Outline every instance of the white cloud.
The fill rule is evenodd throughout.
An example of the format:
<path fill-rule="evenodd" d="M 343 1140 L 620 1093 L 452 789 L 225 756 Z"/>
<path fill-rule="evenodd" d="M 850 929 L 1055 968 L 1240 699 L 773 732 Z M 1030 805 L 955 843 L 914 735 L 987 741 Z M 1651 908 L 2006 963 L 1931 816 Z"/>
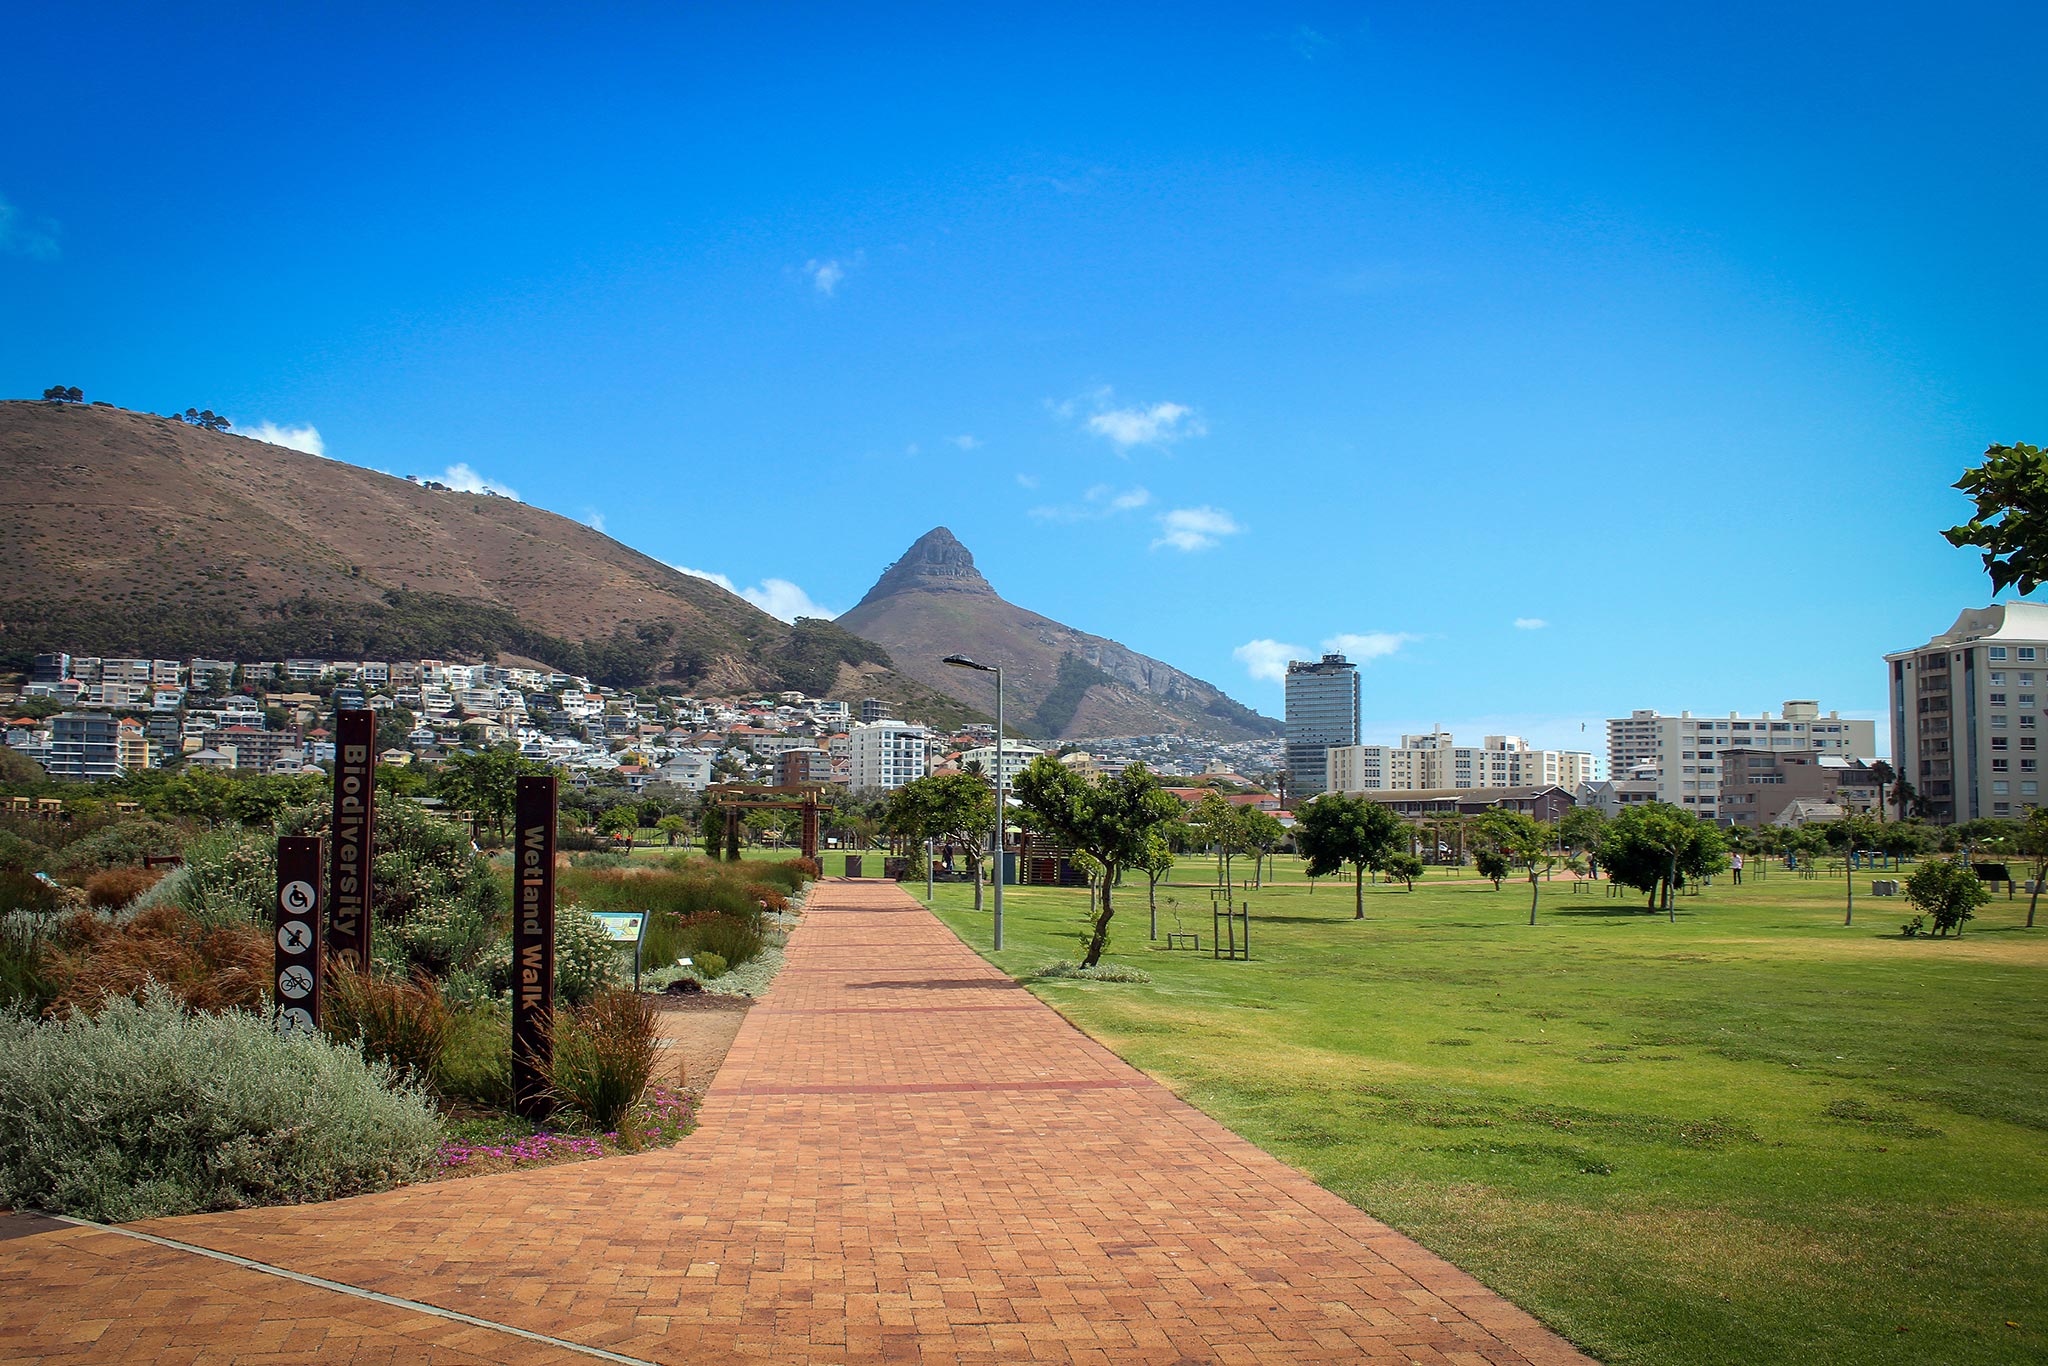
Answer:
<path fill-rule="evenodd" d="M 714 583 L 730 592 L 738 592 L 737 587 L 729 577 L 721 573 L 696 569 L 681 565 L 672 565 L 678 572 Z"/>
<path fill-rule="evenodd" d="M 1219 544 L 1222 537 L 1241 533 L 1245 529 L 1228 512 L 1209 506 L 1174 509 L 1160 515 L 1161 535 L 1152 542 L 1151 549 L 1169 547 L 1186 552 L 1205 550 Z"/>
<path fill-rule="evenodd" d="M 493 493 L 517 500 L 519 496 L 515 490 L 504 484 L 481 475 L 465 462 L 449 466 L 440 477 L 439 481 L 458 491 L 474 493 Z"/>
<path fill-rule="evenodd" d="M 1236 648 L 1232 655 L 1246 666 L 1248 674 L 1254 679 L 1284 684 L 1287 662 L 1305 657 L 1308 653 L 1304 647 L 1265 638 L 1250 641 Z"/>
<path fill-rule="evenodd" d="M 325 456 L 324 441 L 315 427 L 310 424 L 296 427 L 282 426 L 267 421 L 239 428 L 240 434 L 255 440 L 319 456 Z"/>
<path fill-rule="evenodd" d="M 1040 520 L 1066 523 L 1104 519 L 1145 506 L 1151 502 L 1152 494 L 1139 485 L 1121 491 L 1109 484 L 1097 484 L 1087 489 L 1078 503 L 1036 506 L 1028 514 Z M 1035 477 L 1027 487 L 1036 487 Z"/>
<path fill-rule="evenodd" d="M 1403 646 L 1421 638 L 1413 634 L 1396 632 L 1367 632 L 1334 635 L 1323 642 L 1325 652 L 1342 653 L 1354 663 L 1368 663 L 1375 659 L 1394 654 Z"/>
<path fill-rule="evenodd" d="M 0 251 L 44 260 L 55 259 L 60 253 L 57 222 L 47 218 L 31 218 L 21 210 L 0 197 Z"/>
<path fill-rule="evenodd" d="M 1545 619 L 1533 617 L 1518 617 L 1514 621 L 1515 628 L 1523 630 L 1538 630 L 1546 628 L 1549 623 Z"/>
<path fill-rule="evenodd" d="M 963 451 L 970 451 L 980 447 L 985 443 L 970 434 L 961 434 L 948 438 L 952 444 Z"/>
<path fill-rule="evenodd" d="M 799 586 L 787 580 L 771 577 L 754 586 L 740 588 L 725 574 L 672 565 L 678 572 L 714 583 L 730 592 L 734 592 L 768 614 L 786 622 L 802 617 L 830 619 L 837 616 L 837 612 L 816 602 Z"/>
<path fill-rule="evenodd" d="M 583 520 L 585 525 L 602 534 L 606 529 L 606 518 L 602 512 L 594 508 L 586 508 Z"/>
<path fill-rule="evenodd" d="M 846 276 L 846 267 L 838 259 L 818 260 L 814 259 L 805 262 L 804 271 L 818 292 L 828 297 L 834 296 L 837 288 Z"/>
<path fill-rule="evenodd" d="M 1018 485 L 1030 491 L 1039 488 L 1040 480 L 1037 475 L 1019 472 L 1015 477 Z"/>
<path fill-rule="evenodd" d="M 1085 430 L 1109 440 L 1122 454 L 1139 445 L 1168 446 L 1180 440 L 1207 435 L 1207 425 L 1191 406 L 1175 402 L 1113 406 L 1114 390 L 1109 386 L 1103 386 L 1077 397 L 1059 401 L 1047 400 L 1045 405 L 1055 416 L 1069 420 L 1081 415 Z"/>

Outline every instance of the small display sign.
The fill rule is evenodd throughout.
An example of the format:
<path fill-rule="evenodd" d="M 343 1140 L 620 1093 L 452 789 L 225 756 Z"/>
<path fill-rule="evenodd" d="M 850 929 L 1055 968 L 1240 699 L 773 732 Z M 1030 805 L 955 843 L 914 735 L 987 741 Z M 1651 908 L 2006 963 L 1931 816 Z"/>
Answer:
<path fill-rule="evenodd" d="M 605 929 L 610 939 L 616 943 L 639 943 L 644 933 L 645 915 L 641 912 L 592 912 L 593 916 Z"/>
<path fill-rule="evenodd" d="M 287 837 L 278 841 L 278 883 L 274 907 L 275 959 L 275 990 L 280 1031 L 311 1034 L 319 1032 L 323 967 L 319 881 L 322 870 L 322 841 L 316 837 Z"/>

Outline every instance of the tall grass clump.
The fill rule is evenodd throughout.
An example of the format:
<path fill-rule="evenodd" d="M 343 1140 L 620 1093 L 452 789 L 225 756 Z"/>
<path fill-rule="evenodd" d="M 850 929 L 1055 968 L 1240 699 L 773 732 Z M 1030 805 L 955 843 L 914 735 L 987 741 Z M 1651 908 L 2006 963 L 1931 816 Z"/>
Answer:
<path fill-rule="evenodd" d="M 608 991 L 579 1008 L 556 1012 L 552 1058 L 544 1069 L 545 1078 L 558 1100 L 579 1112 L 598 1131 L 619 1132 L 628 1113 L 638 1103 L 651 1080 L 659 1052 L 659 1034 L 651 1000 L 632 991 Z"/>
<path fill-rule="evenodd" d="M 110 997 L 138 1000 L 159 985 L 182 1003 L 196 1010 L 262 1009 L 268 998 L 275 954 L 272 936 L 245 921 L 238 925 L 209 925 L 173 907 L 158 905 L 123 923 L 88 912 L 75 913 L 59 923 L 53 938 L 56 949 L 53 965 L 63 987 L 53 1006 L 59 1014 L 95 1014 Z"/>
<path fill-rule="evenodd" d="M 398 1075 L 423 1084 L 436 1075 L 454 1028 L 454 1015 L 433 980 L 424 975 L 407 982 L 340 968 L 330 974 L 321 1026 L 333 1041 L 357 1046 L 369 1060 L 386 1066 Z"/>
<path fill-rule="evenodd" d="M 445 1134 L 426 1094 L 353 1050 L 319 1038 L 281 1036 L 262 1015 L 239 1011 L 211 1014 L 189 1010 L 167 990 L 153 986 L 140 1001 L 111 999 L 98 1014 L 36 1020 L 17 1012 L 0 1012 L 0 1204 L 43 1208 L 101 1221 L 118 1222 L 201 1211 L 322 1200 L 387 1188 L 427 1174 Z"/>

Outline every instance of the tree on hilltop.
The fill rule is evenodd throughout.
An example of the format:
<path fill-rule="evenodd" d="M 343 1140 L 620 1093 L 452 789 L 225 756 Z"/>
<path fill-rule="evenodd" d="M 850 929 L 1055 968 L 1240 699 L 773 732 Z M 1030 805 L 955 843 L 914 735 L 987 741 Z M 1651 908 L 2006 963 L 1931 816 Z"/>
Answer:
<path fill-rule="evenodd" d="M 76 386 L 53 386 L 43 391 L 42 398 L 46 401 L 64 403 L 83 403 L 83 392 Z"/>

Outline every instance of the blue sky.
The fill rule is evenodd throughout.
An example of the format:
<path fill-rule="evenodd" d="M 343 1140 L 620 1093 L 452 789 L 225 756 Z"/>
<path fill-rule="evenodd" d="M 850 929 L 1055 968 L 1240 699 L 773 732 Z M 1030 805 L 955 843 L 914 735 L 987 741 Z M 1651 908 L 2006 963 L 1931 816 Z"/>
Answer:
<path fill-rule="evenodd" d="M 1362 657 L 1372 738 L 1435 723 L 1601 747 L 1599 719 L 1635 707 L 1756 710 L 1796 696 L 1871 715 L 1884 706 L 1882 651 L 1921 641 L 1989 593 L 1979 566 L 1935 534 L 1966 511 L 1948 484 L 1991 441 L 2048 441 L 2048 137 L 2034 65 L 2048 38 L 2040 5 L 1400 6 L 971 8 L 954 6 L 611 8 L 116 7 L 11 31 L 1 63 L 0 394 L 28 397 L 59 381 L 131 408 L 209 407 L 392 473 L 465 472 L 774 602 L 843 610 L 924 529 L 949 524 L 1010 599 L 1176 663 L 1277 715 L 1273 659 L 1343 639 Z"/>

